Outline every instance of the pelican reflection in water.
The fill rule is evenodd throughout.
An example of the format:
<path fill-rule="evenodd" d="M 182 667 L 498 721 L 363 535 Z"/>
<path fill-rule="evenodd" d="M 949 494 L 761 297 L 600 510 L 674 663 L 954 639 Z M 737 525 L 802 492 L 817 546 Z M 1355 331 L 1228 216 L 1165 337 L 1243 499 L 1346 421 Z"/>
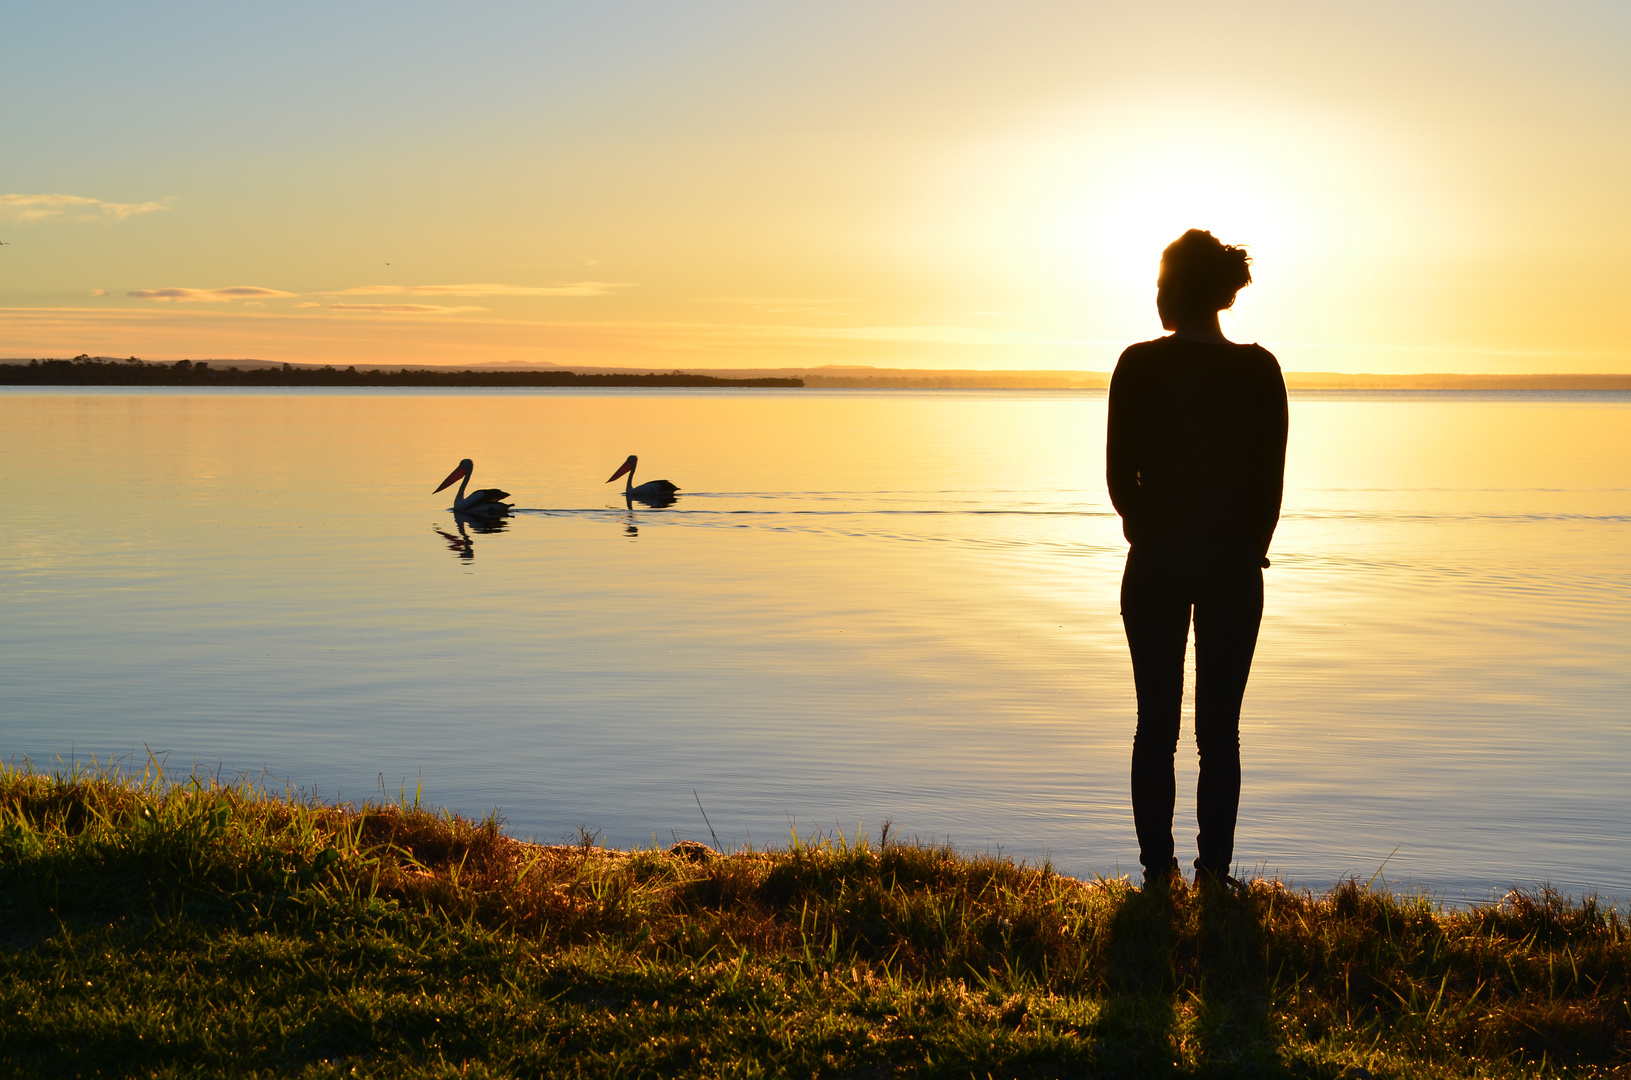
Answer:
<path fill-rule="evenodd" d="M 627 475 L 626 485 L 623 493 L 627 502 L 638 502 L 651 507 L 665 507 L 674 503 L 679 487 L 667 480 L 652 480 L 636 486 L 633 482 L 638 460 L 637 455 L 630 455 L 612 476 L 605 482 L 610 483 L 623 476 Z"/>
<path fill-rule="evenodd" d="M 456 480 L 461 482 L 450 511 L 472 518 L 481 517 L 491 518 L 507 515 L 512 506 L 502 501 L 511 494 L 496 488 L 479 489 L 466 493 L 466 487 L 473 470 L 472 460 L 467 458 L 462 460 L 455 469 L 434 491 L 439 492 L 450 486 Z"/>
<path fill-rule="evenodd" d="M 447 543 L 448 549 L 456 554 L 461 560 L 470 560 L 474 558 L 473 541 L 469 533 L 492 534 L 505 531 L 510 523 L 502 516 L 491 515 L 477 516 L 454 513 L 455 526 L 458 531 L 456 535 L 439 528 L 434 529 Z"/>

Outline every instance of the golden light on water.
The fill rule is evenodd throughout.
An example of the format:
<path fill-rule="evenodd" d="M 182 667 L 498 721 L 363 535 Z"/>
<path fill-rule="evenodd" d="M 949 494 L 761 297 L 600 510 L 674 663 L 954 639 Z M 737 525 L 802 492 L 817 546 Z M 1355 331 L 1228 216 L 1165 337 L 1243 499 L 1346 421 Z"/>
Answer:
<path fill-rule="evenodd" d="M 171 747 L 177 759 L 252 763 L 350 793 L 423 768 L 430 796 L 472 811 L 501 804 L 515 826 L 550 837 L 585 821 L 633 844 L 693 813 L 696 786 L 713 815 L 764 840 L 784 836 L 786 821 L 890 816 L 926 833 L 1051 855 L 1078 873 L 1131 865 L 1125 770 L 1135 702 L 1116 596 L 1125 547 L 1103 487 L 1104 395 L 1067 392 L 801 392 L 414 394 L 27 393 L 0 396 L 0 421 L 15 435 L 9 710 L 17 754 Z M 1286 511 L 1271 551 L 1267 612 L 1246 704 L 1247 785 L 1240 848 L 1303 881 L 1332 881 L 1406 842 L 1398 872 L 1470 889 L 1527 875 L 1626 893 L 1625 840 L 1559 849 L 1624 788 L 1630 433 L 1624 401 L 1419 397 L 1293 399 Z M 513 491 L 518 511 L 501 532 L 461 534 L 436 484 L 463 455 L 475 459 L 474 482 Z M 678 482 L 681 499 L 663 511 L 627 506 L 604 478 L 632 451 L 645 478 Z M 1184 750 L 1182 789 L 1192 788 L 1194 755 Z"/>

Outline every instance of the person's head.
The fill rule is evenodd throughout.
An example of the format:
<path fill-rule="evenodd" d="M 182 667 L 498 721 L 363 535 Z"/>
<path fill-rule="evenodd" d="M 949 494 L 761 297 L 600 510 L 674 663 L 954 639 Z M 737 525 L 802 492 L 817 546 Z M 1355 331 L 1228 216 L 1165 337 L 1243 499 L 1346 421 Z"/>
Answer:
<path fill-rule="evenodd" d="M 1157 305 L 1164 329 L 1175 329 L 1178 321 L 1198 316 L 1209 317 L 1232 306 L 1240 289 L 1251 283 L 1250 257 L 1243 247 L 1224 244 L 1206 230 L 1190 229 L 1163 250 L 1158 281 Z"/>

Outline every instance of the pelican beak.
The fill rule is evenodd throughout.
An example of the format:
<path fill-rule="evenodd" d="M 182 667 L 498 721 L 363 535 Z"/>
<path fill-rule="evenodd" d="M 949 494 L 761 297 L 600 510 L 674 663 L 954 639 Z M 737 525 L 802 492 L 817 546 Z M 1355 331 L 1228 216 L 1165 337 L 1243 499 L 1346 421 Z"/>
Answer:
<path fill-rule="evenodd" d="M 634 459 L 632 458 L 627 461 L 610 477 L 606 483 L 612 482 L 631 471 L 634 465 Z"/>
<path fill-rule="evenodd" d="M 462 465 L 457 468 L 437 487 L 433 493 L 441 491 L 467 475 L 466 469 Z"/>

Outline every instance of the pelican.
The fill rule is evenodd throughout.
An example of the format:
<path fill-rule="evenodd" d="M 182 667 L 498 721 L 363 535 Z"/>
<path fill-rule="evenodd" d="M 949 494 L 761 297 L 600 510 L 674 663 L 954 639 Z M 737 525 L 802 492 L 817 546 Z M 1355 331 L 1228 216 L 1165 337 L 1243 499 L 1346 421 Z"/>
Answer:
<path fill-rule="evenodd" d="M 634 499 L 649 502 L 672 502 L 675 494 L 680 489 L 668 480 L 652 480 L 636 486 L 632 483 L 638 460 L 636 455 L 631 455 L 606 482 L 609 483 L 626 474 L 627 478 L 624 494 L 626 499 Z"/>
<path fill-rule="evenodd" d="M 452 510 L 455 514 L 473 516 L 493 516 L 506 514 L 512 506 L 502 501 L 510 494 L 496 488 L 478 489 L 467 494 L 465 489 L 474 467 L 470 459 L 463 459 L 456 468 L 434 491 L 439 492 L 448 487 L 456 480 L 461 481 Z"/>

